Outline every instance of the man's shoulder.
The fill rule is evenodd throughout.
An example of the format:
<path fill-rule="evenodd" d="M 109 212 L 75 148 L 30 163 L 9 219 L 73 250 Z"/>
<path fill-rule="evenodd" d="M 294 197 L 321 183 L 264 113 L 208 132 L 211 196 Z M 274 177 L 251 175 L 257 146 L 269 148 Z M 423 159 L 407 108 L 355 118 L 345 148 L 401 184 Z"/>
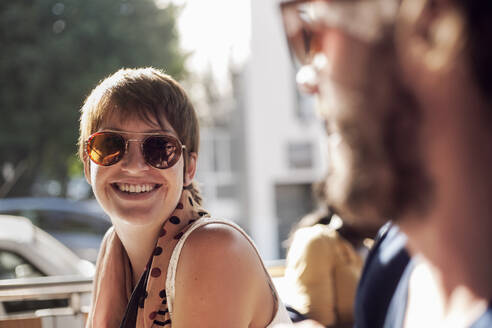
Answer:
<path fill-rule="evenodd" d="M 483 328 L 492 327 L 492 300 L 490 300 L 489 305 L 486 311 L 471 327 L 472 328 Z"/>
<path fill-rule="evenodd" d="M 401 278 L 402 274 L 410 261 L 410 256 L 405 248 L 406 244 L 406 237 L 394 224 L 388 223 L 382 227 L 373 247 L 370 252 L 366 261 L 358 289 L 356 299 L 356 325 L 358 328 L 369 327 L 382 327 L 384 323 L 389 304 Z"/>

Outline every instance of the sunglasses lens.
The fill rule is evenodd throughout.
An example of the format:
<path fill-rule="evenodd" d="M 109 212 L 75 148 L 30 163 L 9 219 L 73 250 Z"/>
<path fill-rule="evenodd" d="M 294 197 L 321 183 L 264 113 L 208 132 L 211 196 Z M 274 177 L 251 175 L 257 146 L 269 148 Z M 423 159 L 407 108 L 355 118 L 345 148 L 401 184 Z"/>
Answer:
<path fill-rule="evenodd" d="M 105 132 L 100 132 L 102 133 L 97 133 L 91 136 L 87 143 L 87 152 L 92 161 L 99 165 L 106 166 L 112 165 L 118 162 L 122 157 L 125 150 L 125 142 L 123 138 L 117 134 Z"/>
<path fill-rule="evenodd" d="M 313 34 L 309 27 L 309 23 L 306 18 L 306 15 L 303 15 L 302 10 L 302 4 L 292 3 L 285 3 L 281 8 L 282 17 L 287 40 L 291 53 L 301 65 L 307 64 L 311 56 L 310 55 L 312 48 Z"/>
<path fill-rule="evenodd" d="M 143 150 L 144 156 L 147 162 L 151 165 L 157 168 L 161 169 L 165 169 L 171 167 L 178 161 L 181 154 L 181 147 L 177 139 L 167 136 L 154 136 L 147 138 L 143 144 Z"/>
<path fill-rule="evenodd" d="M 334 2 L 310 0 L 300 0 L 283 3 L 281 5 L 281 13 L 286 37 L 291 54 L 300 65 L 310 65 L 315 55 L 323 50 L 322 45 L 325 34 L 328 30 L 339 29 L 343 17 L 351 17 L 352 11 L 347 13 L 345 2 L 349 4 L 352 2 L 346 1 Z M 345 6 L 340 6 L 341 2 Z"/>

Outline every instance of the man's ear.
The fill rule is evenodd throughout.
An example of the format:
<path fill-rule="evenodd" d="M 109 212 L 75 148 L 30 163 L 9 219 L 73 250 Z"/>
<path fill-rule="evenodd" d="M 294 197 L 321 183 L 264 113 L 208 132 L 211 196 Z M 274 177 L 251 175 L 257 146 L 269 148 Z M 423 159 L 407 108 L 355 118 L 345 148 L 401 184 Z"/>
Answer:
<path fill-rule="evenodd" d="M 397 20 L 396 31 L 396 43 L 400 59 L 402 59 L 404 65 L 409 65 L 408 69 L 412 70 L 420 68 L 429 71 L 439 71 L 453 65 L 447 65 L 452 63 L 461 52 L 463 47 L 465 28 L 465 19 L 462 13 L 451 0 L 403 0 Z"/>
<path fill-rule="evenodd" d="M 187 157 L 186 160 L 186 165 L 184 173 L 183 182 L 184 186 L 187 186 L 191 184 L 195 175 L 196 172 L 198 155 L 194 152 L 190 152 Z"/>
<path fill-rule="evenodd" d="M 84 167 L 84 175 L 89 185 L 91 185 L 91 181 L 90 166 L 91 165 L 90 161 L 86 155 L 84 155 L 83 163 Z"/>

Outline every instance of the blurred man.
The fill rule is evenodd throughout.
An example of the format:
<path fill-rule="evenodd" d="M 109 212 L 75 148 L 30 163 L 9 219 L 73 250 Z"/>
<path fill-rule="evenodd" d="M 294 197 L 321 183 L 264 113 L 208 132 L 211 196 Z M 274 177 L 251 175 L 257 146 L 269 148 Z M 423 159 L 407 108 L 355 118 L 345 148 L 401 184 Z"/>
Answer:
<path fill-rule="evenodd" d="M 281 8 L 285 30 L 291 51 L 300 67 L 296 78 L 301 88 L 316 95 L 320 113 L 326 122 L 329 139 L 330 166 L 326 193 L 328 201 L 343 218 L 364 227 L 380 224 L 389 218 L 394 224 L 386 226 L 367 261 L 359 287 L 354 316 L 358 327 L 492 327 L 492 255 L 492 87 L 492 0 L 307 0 L 282 2 Z"/>

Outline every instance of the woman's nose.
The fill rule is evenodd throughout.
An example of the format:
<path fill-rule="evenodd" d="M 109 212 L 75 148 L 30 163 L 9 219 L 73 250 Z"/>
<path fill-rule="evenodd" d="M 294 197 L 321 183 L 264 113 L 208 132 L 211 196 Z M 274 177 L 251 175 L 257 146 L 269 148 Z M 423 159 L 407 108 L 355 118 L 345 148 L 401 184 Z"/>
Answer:
<path fill-rule="evenodd" d="M 136 171 L 145 170 L 149 168 L 149 167 L 143 155 L 140 142 L 135 140 L 128 140 L 127 143 L 126 153 L 122 160 L 122 168 L 129 171 Z"/>

